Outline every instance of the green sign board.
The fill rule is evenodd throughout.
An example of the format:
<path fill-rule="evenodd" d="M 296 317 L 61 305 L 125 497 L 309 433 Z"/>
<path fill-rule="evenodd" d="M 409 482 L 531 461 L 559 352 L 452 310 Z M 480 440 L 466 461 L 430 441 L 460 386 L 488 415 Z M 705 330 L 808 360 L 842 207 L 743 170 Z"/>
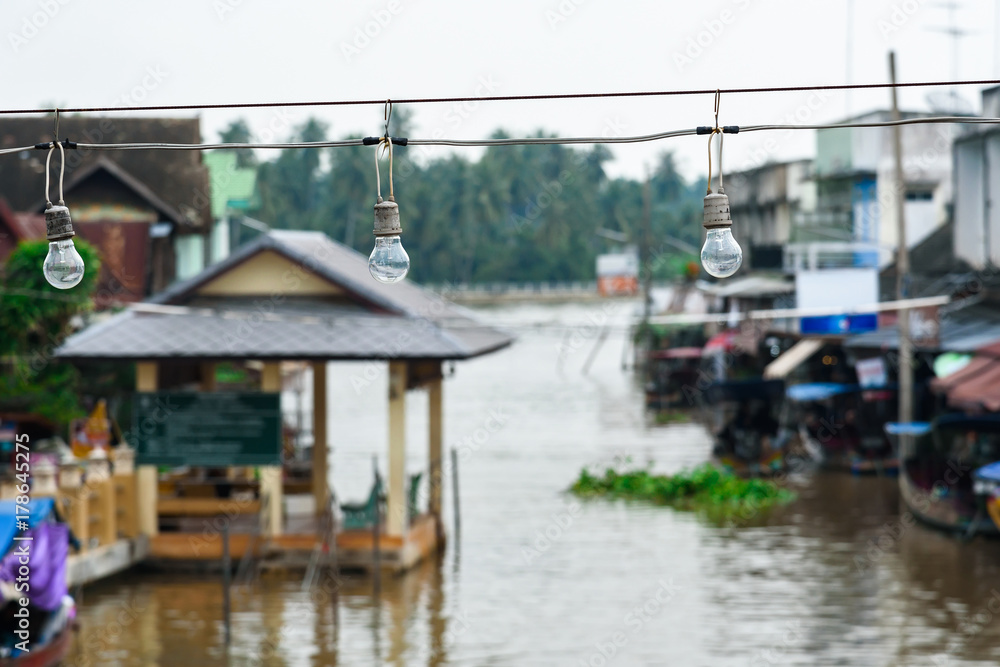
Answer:
<path fill-rule="evenodd" d="M 228 466 L 280 466 L 282 449 L 280 397 L 278 393 L 232 393 L 156 392 L 136 394 L 134 400 L 132 439 L 137 451 L 136 460 L 138 465 L 195 466 L 223 467 Z"/>

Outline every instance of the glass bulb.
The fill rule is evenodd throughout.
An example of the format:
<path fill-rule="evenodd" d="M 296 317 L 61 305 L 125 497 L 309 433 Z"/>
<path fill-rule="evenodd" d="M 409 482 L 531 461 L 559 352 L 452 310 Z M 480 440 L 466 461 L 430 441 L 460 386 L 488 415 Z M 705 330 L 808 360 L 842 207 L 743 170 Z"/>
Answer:
<path fill-rule="evenodd" d="M 742 250 L 735 240 L 729 227 L 708 229 L 706 240 L 701 252 L 701 261 L 706 271 L 711 275 L 718 278 L 726 278 L 732 276 L 740 267 L 742 263 Z"/>
<path fill-rule="evenodd" d="M 68 238 L 49 243 L 49 251 L 43 263 L 43 273 L 48 283 L 58 289 L 70 289 L 79 284 L 83 278 L 85 269 L 84 263 L 82 258 L 76 249 L 72 239 Z"/>
<path fill-rule="evenodd" d="M 372 276 L 381 283 L 393 283 L 401 281 L 407 275 L 410 265 L 409 258 L 403 247 L 399 235 L 376 237 L 375 246 L 369 258 L 369 269 Z"/>

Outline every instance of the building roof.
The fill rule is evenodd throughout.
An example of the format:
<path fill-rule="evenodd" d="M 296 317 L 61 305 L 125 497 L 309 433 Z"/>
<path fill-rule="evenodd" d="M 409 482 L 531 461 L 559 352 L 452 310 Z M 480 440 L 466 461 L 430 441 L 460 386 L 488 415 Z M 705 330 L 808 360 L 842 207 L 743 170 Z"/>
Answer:
<path fill-rule="evenodd" d="M 211 222 L 209 175 L 198 151 L 153 150 L 149 151 L 102 151 L 78 149 L 66 151 L 66 176 L 67 182 L 99 160 L 109 160 L 140 183 L 145 184 L 155 196 L 179 214 L 187 225 L 201 227 Z M 79 143 L 165 142 L 170 143 L 197 143 L 201 141 L 200 120 L 196 118 L 137 118 L 82 116 L 64 116 L 60 121 L 60 137 Z M 37 205 L 44 187 L 45 150 L 29 150 L 20 155 L 24 159 L 8 159 L 0 161 L 0 194 L 6 197 L 14 210 L 42 212 Z M 53 123 L 51 117 L 6 117 L 0 132 L 0 148 L 26 146 L 52 141 Z M 53 156 L 53 175 L 57 168 L 58 156 Z"/>
<path fill-rule="evenodd" d="M 983 304 L 975 304 L 942 313 L 940 317 L 939 342 L 936 349 L 942 351 L 971 352 L 1000 340 L 1000 310 L 995 305 Z M 899 348 L 899 329 L 894 325 L 847 338 L 844 342 L 844 347 L 887 350 Z"/>
<path fill-rule="evenodd" d="M 793 293 L 795 289 L 795 284 L 789 280 L 758 275 L 733 280 L 723 281 L 716 283 L 710 283 L 706 281 L 699 281 L 696 286 L 702 291 L 713 296 L 724 297 L 755 297 L 774 296 Z"/>
<path fill-rule="evenodd" d="M 466 359 L 498 350 L 512 343 L 511 335 L 482 323 L 471 313 L 408 281 L 389 286 L 371 279 L 365 256 L 332 240 L 320 232 L 273 231 L 244 246 L 228 258 L 186 281 L 180 282 L 150 300 L 68 338 L 55 355 L 68 360 L 141 360 L 186 358 L 191 360 L 268 359 L 332 360 L 341 359 Z M 271 296 L 255 297 L 205 292 L 204 288 L 267 253 L 275 253 L 300 272 L 337 288 L 336 297 L 290 295 L 275 283 Z M 289 271 L 289 284 L 297 278 Z"/>
<path fill-rule="evenodd" d="M 0 196 L 0 224 L 7 228 L 17 241 L 40 239 L 46 236 L 46 227 L 44 215 L 39 213 L 16 212 L 12 210 L 4 197 Z"/>

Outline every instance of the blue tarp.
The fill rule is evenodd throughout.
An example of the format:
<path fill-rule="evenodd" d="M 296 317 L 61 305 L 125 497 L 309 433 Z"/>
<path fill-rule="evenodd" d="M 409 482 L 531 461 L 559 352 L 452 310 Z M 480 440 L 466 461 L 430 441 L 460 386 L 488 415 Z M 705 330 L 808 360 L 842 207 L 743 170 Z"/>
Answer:
<path fill-rule="evenodd" d="M 828 383 L 804 383 L 795 385 L 789 386 L 786 393 L 787 397 L 793 401 L 804 402 L 823 400 L 838 395 L 855 392 L 860 390 L 860 386 L 856 384 Z"/>
<path fill-rule="evenodd" d="M 890 435 L 910 435 L 919 436 L 928 433 L 931 429 L 931 423 L 927 422 L 910 422 L 906 423 L 898 422 L 890 422 L 885 424 L 885 431 Z"/>
<path fill-rule="evenodd" d="M 1000 482 L 1000 461 L 991 463 L 978 469 L 974 472 L 974 478 L 985 480 L 996 482 Z"/>
<path fill-rule="evenodd" d="M 33 528 L 46 519 L 52 514 L 54 507 L 54 498 L 38 498 L 29 500 L 26 513 L 23 508 L 19 513 L 14 500 L 0 500 L 0 555 L 6 554 L 12 545 L 14 536 L 19 532 L 17 525 L 17 519 L 27 520 L 28 528 Z"/>

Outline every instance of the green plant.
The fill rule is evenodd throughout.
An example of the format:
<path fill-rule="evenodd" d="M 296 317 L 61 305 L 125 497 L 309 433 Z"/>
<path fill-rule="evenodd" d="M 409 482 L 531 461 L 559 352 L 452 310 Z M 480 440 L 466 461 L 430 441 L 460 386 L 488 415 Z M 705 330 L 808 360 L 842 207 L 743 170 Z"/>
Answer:
<path fill-rule="evenodd" d="M 78 393 L 79 374 L 73 366 L 53 360 L 53 353 L 69 333 L 71 320 L 90 309 L 100 269 L 100 262 L 94 248 L 80 238 L 74 242 L 87 268 L 83 281 L 72 290 L 58 290 L 49 285 L 42 274 L 41 266 L 48 251 L 48 243 L 44 240 L 22 242 L 7 258 L 0 283 L 0 401 L 0 407 L 11 411 L 35 413 L 61 425 L 83 414 Z"/>
<path fill-rule="evenodd" d="M 691 470 L 686 470 L 674 475 L 655 475 L 648 468 L 623 471 L 610 467 L 600 474 L 585 468 L 570 488 L 571 493 L 583 497 L 600 497 L 642 500 L 689 510 L 703 510 L 715 517 L 723 517 L 741 513 L 745 515 L 748 510 L 758 511 L 789 502 L 795 498 L 795 494 L 768 480 L 756 479 L 743 479 L 706 463 Z"/>

